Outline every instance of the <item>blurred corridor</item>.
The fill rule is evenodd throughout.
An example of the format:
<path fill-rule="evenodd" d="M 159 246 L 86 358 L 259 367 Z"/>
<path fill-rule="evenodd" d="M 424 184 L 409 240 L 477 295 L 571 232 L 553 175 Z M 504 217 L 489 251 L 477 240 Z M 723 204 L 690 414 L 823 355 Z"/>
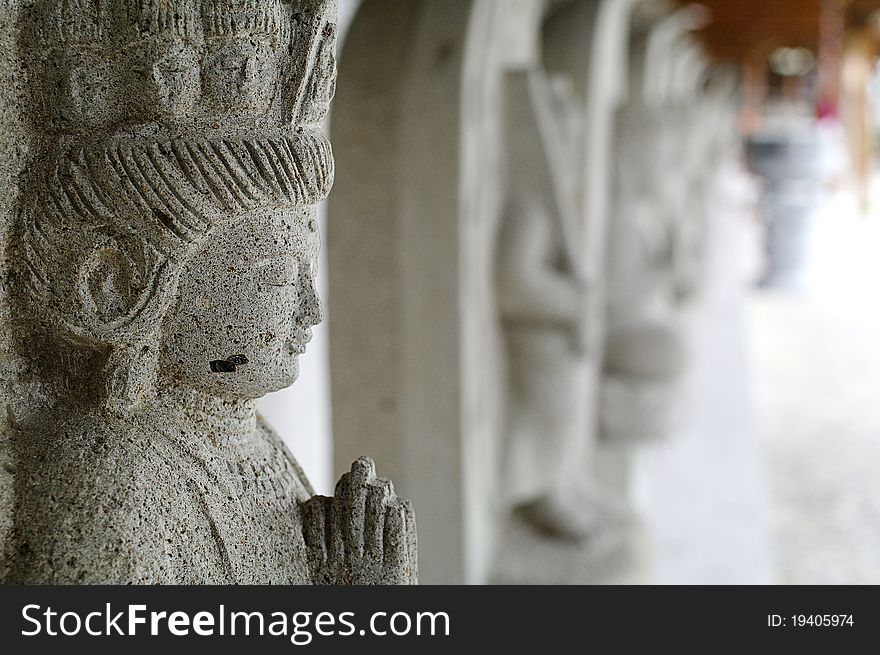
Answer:
<path fill-rule="evenodd" d="M 713 253 L 713 285 L 693 329 L 695 365 L 688 382 L 688 408 L 675 439 L 642 452 L 634 488 L 637 504 L 648 519 L 655 539 L 655 579 L 656 583 L 732 584 L 877 584 L 880 579 L 880 366 L 880 305 L 875 301 L 880 273 L 880 217 L 875 200 L 865 215 L 852 188 L 812 189 L 818 201 L 804 213 L 788 216 L 793 225 L 782 246 L 768 249 L 757 194 L 761 182 L 732 167 L 724 172 L 720 188 L 741 202 L 719 207 Z M 778 261 L 766 262 L 768 250 Z M 765 272 L 775 266 L 775 278 Z"/>
<path fill-rule="evenodd" d="M 880 275 L 880 215 L 875 199 L 866 215 L 861 213 L 854 193 L 844 190 L 826 192 L 803 222 L 804 251 L 796 285 L 775 286 L 772 282 L 754 293 L 748 306 L 759 432 L 765 457 L 770 500 L 768 505 L 776 581 L 784 584 L 880 583 L 880 341 L 880 307 L 877 286 Z"/>

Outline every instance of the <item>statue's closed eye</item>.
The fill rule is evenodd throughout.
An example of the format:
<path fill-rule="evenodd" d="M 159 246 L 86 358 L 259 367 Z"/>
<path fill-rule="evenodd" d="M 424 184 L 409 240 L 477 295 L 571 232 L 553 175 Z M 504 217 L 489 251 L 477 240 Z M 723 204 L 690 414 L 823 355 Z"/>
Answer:
<path fill-rule="evenodd" d="M 289 257 L 275 258 L 267 260 L 259 267 L 259 275 L 263 279 L 263 283 L 270 287 L 284 287 L 297 286 L 299 279 L 299 265 L 295 258 Z"/>

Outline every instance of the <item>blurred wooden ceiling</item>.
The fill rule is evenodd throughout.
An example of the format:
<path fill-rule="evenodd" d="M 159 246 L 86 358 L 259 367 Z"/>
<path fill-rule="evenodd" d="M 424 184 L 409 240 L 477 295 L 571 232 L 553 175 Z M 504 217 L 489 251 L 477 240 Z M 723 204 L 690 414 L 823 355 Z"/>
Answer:
<path fill-rule="evenodd" d="M 778 47 L 805 47 L 815 52 L 818 45 L 820 19 L 824 0 L 695 0 L 697 4 L 705 6 L 712 12 L 712 21 L 701 33 L 710 52 L 719 58 L 726 60 L 743 61 L 755 52 L 767 53 Z M 852 26 L 865 24 L 880 8 L 880 0 L 842 0 L 846 10 L 847 23 Z"/>

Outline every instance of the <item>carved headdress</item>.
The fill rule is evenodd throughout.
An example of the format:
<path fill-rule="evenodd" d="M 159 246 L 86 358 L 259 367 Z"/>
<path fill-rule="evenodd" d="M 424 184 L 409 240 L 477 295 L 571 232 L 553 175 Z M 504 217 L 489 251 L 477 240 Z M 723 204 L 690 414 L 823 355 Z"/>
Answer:
<path fill-rule="evenodd" d="M 335 91 L 336 69 L 335 55 L 336 37 L 336 0 L 298 0 L 299 10 L 294 13 L 295 30 L 292 41 L 308 55 L 299 58 L 305 65 L 295 78 L 296 95 L 292 104 L 292 123 L 297 124 L 318 124 L 324 119 Z"/>
<path fill-rule="evenodd" d="M 265 34 L 276 34 L 280 32 L 283 20 L 283 14 L 280 0 L 202 0 L 202 18 L 206 36 L 230 36 L 244 33 Z"/>
<path fill-rule="evenodd" d="M 116 0 L 47 0 L 37 5 L 37 11 L 41 16 L 40 24 L 44 43 L 51 47 L 81 47 L 87 44 L 98 44 L 113 34 Z"/>
<path fill-rule="evenodd" d="M 166 34 L 170 33 L 185 38 L 199 38 L 202 33 L 202 27 L 197 0 L 125 0 L 127 12 L 126 18 L 128 25 L 135 28 L 139 34 Z"/>
<path fill-rule="evenodd" d="M 36 5 L 37 20 L 40 30 L 40 40 L 48 49 L 63 47 L 73 54 L 78 48 L 90 46 L 104 46 L 130 38 L 134 35 L 172 33 L 189 38 L 198 37 L 202 31 L 198 0 L 43 0 Z"/>
<path fill-rule="evenodd" d="M 312 98 L 316 88 L 327 90 L 335 74 L 331 64 L 319 54 L 334 47 L 333 0 L 299 0 L 287 16 L 294 28 L 288 32 L 296 84 L 290 84 L 300 107 L 271 125 L 228 131 L 213 128 L 179 133 L 157 124 L 155 132 L 86 133 L 57 142 L 40 165 L 34 167 L 16 230 L 17 259 L 23 273 L 18 295 L 25 314 L 67 341 L 111 350 L 109 364 L 120 371 L 107 374 L 121 378 L 121 388 L 129 388 L 129 363 L 144 361 L 143 348 L 154 342 L 165 313 L 176 298 L 177 278 L 182 265 L 221 223 L 242 218 L 257 210 L 290 208 L 315 204 L 328 194 L 333 178 L 333 159 L 328 140 L 312 120 L 302 120 L 303 109 L 325 105 L 325 97 Z M 245 26 L 272 30 L 281 18 L 279 0 L 209 0 L 194 14 L 188 0 L 124 0 L 129 24 L 149 35 L 171 32 L 180 36 L 199 34 L 203 17 L 208 35 Z M 226 7 L 237 9 L 221 17 L 217 10 Z M 107 0 L 68 0 L 72 2 L 111 2 Z"/>

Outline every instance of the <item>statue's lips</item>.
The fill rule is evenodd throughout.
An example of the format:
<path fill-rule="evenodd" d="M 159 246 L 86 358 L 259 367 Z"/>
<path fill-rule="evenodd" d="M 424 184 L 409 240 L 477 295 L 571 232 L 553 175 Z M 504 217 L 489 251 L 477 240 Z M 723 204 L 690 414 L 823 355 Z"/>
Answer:
<path fill-rule="evenodd" d="M 307 345 L 312 339 L 313 336 L 311 328 L 304 330 L 296 330 L 287 343 L 288 355 L 301 355 L 305 354 Z"/>

